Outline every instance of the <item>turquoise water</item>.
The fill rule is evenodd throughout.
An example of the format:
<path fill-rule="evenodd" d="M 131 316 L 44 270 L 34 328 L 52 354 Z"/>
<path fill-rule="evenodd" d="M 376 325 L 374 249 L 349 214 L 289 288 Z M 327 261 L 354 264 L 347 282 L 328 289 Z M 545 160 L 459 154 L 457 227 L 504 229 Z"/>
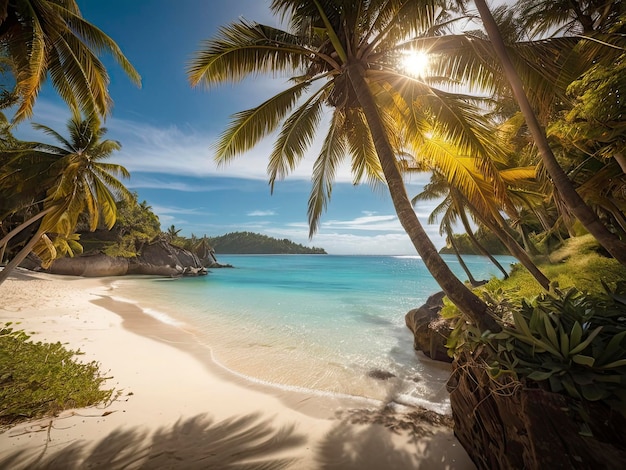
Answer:
<path fill-rule="evenodd" d="M 432 361 L 412 350 L 412 336 L 403 319 L 407 311 L 420 305 L 439 288 L 418 257 L 303 255 L 223 256 L 218 261 L 233 264 L 234 269 L 214 269 L 205 277 L 174 279 L 121 279 L 113 282 L 114 294 L 117 298 L 130 299 L 156 318 L 192 330 L 219 364 L 241 376 L 278 387 L 320 394 L 331 394 L 417 404 L 445 412 L 448 405 L 445 386 L 450 366 Z M 483 257 L 468 256 L 465 261 L 477 279 L 488 278 L 500 272 Z M 393 373 L 397 377 L 385 382 L 369 378 L 368 372 L 375 369 Z M 461 279 L 466 277 L 454 256 L 443 256 Z M 515 259 L 501 256 L 500 261 L 506 269 Z"/>

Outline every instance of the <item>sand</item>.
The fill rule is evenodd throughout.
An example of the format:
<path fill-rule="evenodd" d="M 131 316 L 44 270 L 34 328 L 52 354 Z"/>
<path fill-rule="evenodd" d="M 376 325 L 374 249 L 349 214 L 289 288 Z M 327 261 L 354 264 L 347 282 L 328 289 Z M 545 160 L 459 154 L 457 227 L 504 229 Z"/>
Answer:
<path fill-rule="evenodd" d="M 169 468 L 366 469 L 468 469 L 475 468 L 449 428 L 412 419 L 409 431 L 400 425 L 409 421 L 406 409 L 396 409 L 396 414 L 382 413 L 385 404 L 359 403 L 274 388 L 246 381 L 222 369 L 212 361 L 210 349 L 196 341 L 191 328 L 167 325 L 145 314 L 135 305 L 111 298 L 108 284 L 112 279 L 86 279 L 26 272 L 20 270 L 0 286 L 0 322 L 14 321 L 37 341 L 63 342 L 68 348 L 84 352 L 79 360 L 98 361 L 109 379 L 105 385 L 121 393 L 110 405 L 65 411 L 56 417 L 22 423 L 0 433 L 0 468 Z"/>

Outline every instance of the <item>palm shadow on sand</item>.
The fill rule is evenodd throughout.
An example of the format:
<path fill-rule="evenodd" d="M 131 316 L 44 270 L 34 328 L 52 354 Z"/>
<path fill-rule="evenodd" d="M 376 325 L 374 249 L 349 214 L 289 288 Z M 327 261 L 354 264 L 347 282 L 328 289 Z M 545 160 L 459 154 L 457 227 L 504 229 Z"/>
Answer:
<path fill-rule="evenodd" d="M 61 449 L 19 450 L 0 458 L 0 468 L 24 469 L 171 469 L 272 470 L 312 468 L 322 470 L 372 470 L 384 469 L 405 470 L 418 468 L 455 469 L 455 459 L 448 454 L 450 444 L 430 428 L 421 428 L 424 417 L 417 417 L 410 426 L 418 426 L 402 436 L 415 444 L 415 452 L 396 448 L 391 437 L 396 425 L 406 431 L 406 422 L 378 411 L 356 410 L 338 418 L 334 426 L 312 450 L 313 462 L 304 467 L 297 450 L 309 442 L 304 434 L 296 432 L 295 426 L 275 427 L 270 419 L 262 419 L 258 413 L 216 422 L 205 414 L 176 422 L 173 426 L 162 427 L 151 434 L 140 428 L 122 429 L 114 431 L 93 446 L 87 446 L 86 441 L 76 441 Z"/>
<path fill-rule="evenodd" d="M 142 469 L 235 469 L 239 470 L 284 469 L 296 463 L 294 458 L 271 456 L 287 451 L 303 444 L 306 440 L 304 436 L 295 433 L 293 426 L 277 429 L 273 427 L 270 420 L 261 420 L 258 413 L 216 422 L 206 415 L 199 415 L 183 421 L 179 420 L 171 427 L 161 427 L 151 435 L 140 429 L 116 430 L 87 450 L 84 441 L 77 441 L 57 451 L 39 452 L 37 456 L 25 451 L 17 451 L 0 459 L 0 468 L 75 469 L 121 469 L 125 468 Z"/>

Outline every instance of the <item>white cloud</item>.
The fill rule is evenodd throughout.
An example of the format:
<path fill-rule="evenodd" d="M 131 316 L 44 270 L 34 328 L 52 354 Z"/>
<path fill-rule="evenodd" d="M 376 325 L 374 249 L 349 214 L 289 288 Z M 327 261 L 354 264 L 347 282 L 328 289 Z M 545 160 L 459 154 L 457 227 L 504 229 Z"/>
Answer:
<path fill-rule="evenodd" d="M 271 210 L 267 210 L 265 211 L 261 210 L 258 210 L 250 212 L 247 215 L 251 217 L 261 217 L 272 216 L 276 215 L 276 212 Z"/>
<path fill-rule="evenodd" d="M 105 124 L 108 130 L 106 138 L 117 140 L 122 144 L 122 150 L 112 155 L 111 161 L 124 165 L 134 175 L 145 173 L 200 177 L 228 177 L 268 181 L 267 169 L 268 157 L 271 153 L 275 136 L 269 136 L 251 150 L 218 167 L 215 161 L 213 148 L 218 136 L 209 132 L 204 132 L 187 125 L 172 125 L 161 127 L 133 120 L 110 117 Z M 63 133 L 70 114 L 66 107 L 43 100 L 38 101 L 35 110 L 35 122 L 39 122 Z M 307 155 L 300 164 L 287 178 L 291 180 L 303 180 L 310 181 L 314 163 L 324 137 L 322 132 L 313 143 Z M 23 123 L 16 131 L 17 136 L 25 140 L 47 140 L 45 135 L 32 129 L 29 124 Z M 347 160 L 337 169 L 335 182 L 353 182 L 350 164 Z M 423 185 L 428 179 L 427 173 L 408 177 L 410 195 L 417 185 Z M 138 184 L 149 184 L 149 180 L 136 178 L 131 187 L 146 187 Z M 322 120 L 321 129 L 326 125 L 326 120 Z M 188 190 L 184 186 L 180 186 L 182 191 Z M 274 81 L 269 86 L 276 86 Z"/>

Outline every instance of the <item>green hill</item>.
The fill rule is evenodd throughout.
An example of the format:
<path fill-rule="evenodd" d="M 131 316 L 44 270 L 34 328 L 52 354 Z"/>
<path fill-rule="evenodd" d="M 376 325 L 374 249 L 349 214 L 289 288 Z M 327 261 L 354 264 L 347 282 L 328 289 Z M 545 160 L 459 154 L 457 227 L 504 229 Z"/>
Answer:
<path fill-rule="evenodd" d="M 250 232 L 233 232 L 217 237 L 209 238 L 208 241 L 215 251 L 216 254 L 327 254 L 324 249 L 315 247 L 309 248 L 286 239 L 281 240 L 264 235 Z"/>

